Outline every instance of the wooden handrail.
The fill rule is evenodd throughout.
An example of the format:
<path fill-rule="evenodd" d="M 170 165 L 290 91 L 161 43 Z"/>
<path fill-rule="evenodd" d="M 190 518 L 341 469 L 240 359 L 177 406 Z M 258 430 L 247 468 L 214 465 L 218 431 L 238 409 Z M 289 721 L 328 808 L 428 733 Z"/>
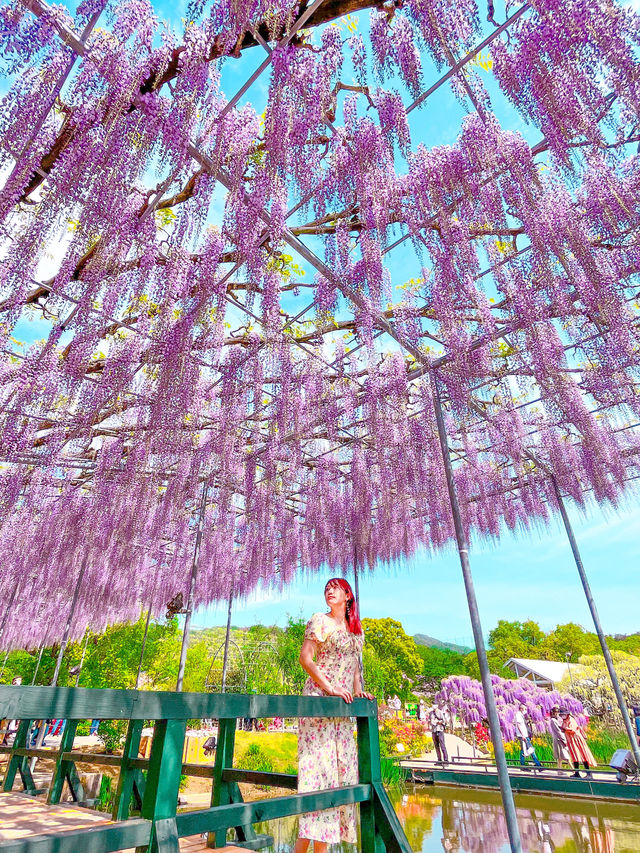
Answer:
<path fill-rule="evenodd" d="M 141 720 L 211 718 L 319 717 L 370 717 L 378 714 L 375 703 L 365 699 L 355 699 L 350 705 L 336 697 L 319 697 L 292 695 L 274 696 L 247 694 L 221 694 L 133 690 L 1 685 L 0 690 L 0 719 L 78 719 Z"/>
<path fill-rule="evenodd" d="M 336 697 L 236 695 L 47 687 L 0 686 L 0 717 L 20 720 L 12 747 L 0 747 L 0 753 L 10 754 L 2 788 L 10 792 L 18 773 L 28 794 L 37 792 L 28 762 L 31 757 L 51 759 L 56 762 L 47 802 L 60 803 L 65 782 L 77 802 L 85 800 L 77 765 L 92 764 L 120 768 L 111 825 L 72 832 L 59 833 L 0 845 L 0 853 L 76 853 L 80 850 L 101 853 L 133 846 L 161 853 L 179 853 L 179 838 L 201 832 L 210 832 L 210 841 L 224 846 L 229 828 L 235 828 L 240 843 L 257 850 L 272 842 L 270 836 L 257 836 L 253 823 L 360 802 L 362 853 L 400 853 L 412 852 L 381 783 L 377 707 L 374 701 L 359 699 L 349 704 Z M 245 803 L 238 784 L 244 782 L 296 790 L 298 775 L 247 770 L 233 766 L 237 718 L 277 716 L 357 718 L 359 784 L 316 792 L 307 792 Z M 128 720 L 122 756 L 73 750 L 78 724 L 85 719 Z M 195 718 L 218 719 L 218 740 L 214 766 L 183 762 L 187 720 Z M 176 814 L 181 774 L 212 778 L 212 806 L 206 810 Z M 29 735 L 33 720 L 66 719 L 67 723 L 58 749 L 29 749 Z M 155 724 L 149 758 L 138 758 L 143 728 L 150 720 Z M 128 820 L 132 803 L 143 820 Z"/>
<path fill-rule="evenodd" d="M 217 830 L 223 830 L 232 826 L 272 820 L 292 815 L 313 811 L 327 809 L 349 804 L 365 802 L 371 799 L 371 786 L 366 784 L 351 786 L 250 802 L 213 807 L 209 809 L 185 812 L 176 816 L 179 837 Z"/>
<path fill-rule="evenodd" d="M 145 846 L 149 843 L 153 824 L 149 820 L 135 819 L 129 821 L 66 831 L 56 834 L 42 834 L 9 841 L 0 841 L 0 852 L 5 853 L 81 853 L 110 853 L 124 849 Z"/>

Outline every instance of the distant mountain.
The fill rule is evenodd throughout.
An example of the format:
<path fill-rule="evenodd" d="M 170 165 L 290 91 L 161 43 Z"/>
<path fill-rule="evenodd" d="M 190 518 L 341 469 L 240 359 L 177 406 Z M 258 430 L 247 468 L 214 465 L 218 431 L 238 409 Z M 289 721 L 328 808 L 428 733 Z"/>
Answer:
<path fill-rule="evenodd" d="M 447 649 L 462 654 L 467 654 L 473 650 L 470 647 L 462 646 L 455 644 L 442 641 L 428 635 L 420 634 L 414 634 L 413 638 L 417 645 L 421 645 L 429 647 L 433 647 L 441 649 Z"/>

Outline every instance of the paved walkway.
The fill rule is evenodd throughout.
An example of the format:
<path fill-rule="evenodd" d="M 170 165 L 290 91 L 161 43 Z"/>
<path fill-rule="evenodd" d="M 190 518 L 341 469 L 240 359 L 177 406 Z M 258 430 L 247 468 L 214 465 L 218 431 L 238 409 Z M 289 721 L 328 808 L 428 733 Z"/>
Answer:
<path fill-rule="evenodd" d="M 445 745 L 450 758 L 455 756 L 464 758 L 481 757 L 485 754 L 458 736 L 447 732 L 445 735 Z M 437 757 L 435 749 L 421 755 L 419 760 L 428 760 L 435 761 Z M 431 736 L 430 732 L 426 733 Z"/>

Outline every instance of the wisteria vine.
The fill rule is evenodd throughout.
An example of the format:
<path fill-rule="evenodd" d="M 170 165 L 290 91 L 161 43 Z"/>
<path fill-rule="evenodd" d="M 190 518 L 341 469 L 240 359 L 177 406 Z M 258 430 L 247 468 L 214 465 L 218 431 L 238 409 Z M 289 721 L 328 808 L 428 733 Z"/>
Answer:
<path fill-rule="evenodd" d="M 379 6 L 352 22 L 353 4 L 338 0 L 306 6 L 281 1 L 193 3 L 181 35 L 158 20 L 148 0 L 83 0 L 74 13 L 36 0 L 15 0 L 0 9 L 3 66 L 14 83 L 2 100 L 0 166 L 5 181 L 0 197 L 0 441 L 1 645 L 7 648 L 56 641 L 77 590 L 73 635 L 137 616 L 142 606 L 160 615 L 173 594 L 187 590 L 202 490 L 208 489 L 195 604 L 247 595 L 260 584 L 286 585 L 300 569 L 342 571 L 448 545 L 454 534 L 434 418 L 432 377 L 441 384 L 458 491 L 468 534 L 483 537 L 546 523 L 557 504 L 550 478 L 582 508 L 589 499 L 616 504 L 638 476 L 639 350 L 639 16 L 609 0 L 536 0 L 492 37 L 474 0 L 419 0 Z M 417 121 L 440 82 L 469 110 L 452 145 L 428 145 Z M 230 93 L 225 72 L 252 53 L 270 78 L 263 111 Z M 536 144 L 497 118 L 506 103 L 540 133 Z M 15 340 L 28 317 L 41 322 L 45 339 L 22 348 Z M 435 87 L 427 78 L 436 68 L 444 77 Z M 491 62 L 476 48 L 487 43 Z"/>

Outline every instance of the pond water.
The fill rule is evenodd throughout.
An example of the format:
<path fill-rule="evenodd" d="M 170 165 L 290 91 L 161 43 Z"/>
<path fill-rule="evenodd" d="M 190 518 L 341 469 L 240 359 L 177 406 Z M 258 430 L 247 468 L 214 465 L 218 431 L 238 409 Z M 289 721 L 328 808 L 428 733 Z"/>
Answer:
<path fill-rule="evenodd" d="M 391 791 L 390 795 L 413 850 L 419 853 L 508 853 L 507 833 L 499 794 L 468 789 L 406 784 L 402 789 Z M 553 797 L 517 795 L 516 803 L 524 853 L 640 853 L 640 804 L 610 803 Z M 274 853 L 289 853 L 297 836 L 297 819 L 287 819 L 265 825 L 259 830 L 274 835 Z M 342 853 L 353 853 L 353 847 L 344 844 Z"/>

